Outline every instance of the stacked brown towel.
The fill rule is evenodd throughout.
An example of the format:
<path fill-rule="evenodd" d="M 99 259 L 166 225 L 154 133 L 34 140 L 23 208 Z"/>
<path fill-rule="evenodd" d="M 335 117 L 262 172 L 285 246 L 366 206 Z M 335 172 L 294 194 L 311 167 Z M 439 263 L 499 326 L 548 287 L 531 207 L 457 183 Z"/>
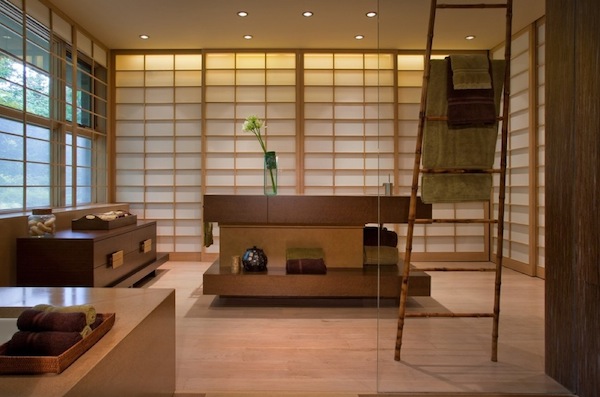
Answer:
<path fill-rule="evenodd" d="M 80 312 L 85 314 L 86 318 L 86 325 L 81 331 L 81 336 L 85 338 L 91 333 L 94 328 L 92 326 L 97 320 L 97 313 L 93 305 L 87 304 L 64 306 L 55 306 L 47 304 L 38 304 L 31 309 L 38 310 L 48 312 L 71 313 L 76 312 Z"/>
<path fill-rule="evenodd" d="M 327 274 L 327 269 L 323 259 L 321 258 L 315 259 L 307 258 L 302 259 L 288 259 L 286 262 L 286 272 L 289 274 Z"/>
<path fill-rule="evenodd" d="M 60 307 L 49 305 L 38 305 L 33 308 L 24 310 L 17 319 L 17 326 L 19 331 L 15 333 L 7 345 L 6 355 L 37 356 L 58 356 L 91 333 L 103 320 L 103 316 L 97 314 L 92 305 L 81 305 Z"/>
<path fill-rule="evenodd" d="M 24 331 L 20 331 L 15 333 L 8 343 L 6 354 L 13 356 L 57 356 L 63 353 L 83 338 L 79 332 L 71 332 L 49 331 L 44 332 Z"/>
<path fill-rule="evenodd" d="M 396 247 L 398 243 L 398 237 L 396 232 L 391 231 L 384 227 L 365 226 L 363 232 L 363 245 L 366 246 L 379 246 L 377 245 L 392 247 Z"/>
<path fill-rule="evenodd" d="M 316 247 L 307 248 L 303 247 L 291 248 L 286 249 L 286 272 L 289 274 L 327 274 L 327 269 L 324 260 L 324 252 L 322 248 Z"/>
<path fill-rule="evenodd" d="M 84 312 L 63 313 L 39 311 L 40 310 L 27 309 L 21 313 L 17 320 L 17 326 L 20 331 L 33 331 L 37 332 L 46 331 L 73 332 L 81 333 L 87 325 L 86 318 Z"/>
<path fill-rule="evenodd" d="M 452 56 L 447 63 L 447 71 L 448 75 L 447 82 L 447 110 L 448 124 L 449 128 L 482 125 L 495 125 L 497 116 L 496 108 L 495 104 L 493 84 L 489 84 L 489 88 L 457 88 L 453 81 L 454 73 L 453 63 L 460 59 L 460 56 Z M 490 71 L 491 68 L 489 59 L 484 55 L 480 55 L 484 59 L 480 62 L 485 62 L 486 67 L 487 81 L 491 82 Z M 474 87 L 484 87 L 485 84 L 479 85 L 473 84 Z M 470 74 L 467 68 L 462 74 Z M 472 73 L 480 73 L 478 70 Z"/>
<path fill-rule="evenodd" d="M 60 312 L 64 313 L 75 312 L 81 312 L 85 313 L 87 325 L 91 325 L 95 322 L 97 313 L 93 305 L 87 304 L 64 306 L 55 306 L 47 304 L 38 304 L 31 309 L 52 312 Z"/>

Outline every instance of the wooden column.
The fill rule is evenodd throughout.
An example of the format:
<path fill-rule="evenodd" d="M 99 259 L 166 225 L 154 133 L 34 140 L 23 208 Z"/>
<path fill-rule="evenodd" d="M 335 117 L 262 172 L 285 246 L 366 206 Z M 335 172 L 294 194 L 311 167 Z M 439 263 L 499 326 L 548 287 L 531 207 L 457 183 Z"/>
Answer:
<path fill-rule="evenodd" d="M 546 372 L 580 397 L 597 396 L 600 389 L 600 345 L 598 334 L 600 327 L 600 297 L 599 274 L 600 242 L 599 234 L 600 214 L 600 43 L 597 36 L 600 29 L 600 9 L 597 0 L 553 0 L 546 2 L 547 45 L 546 62 L 546 303 Z"/>

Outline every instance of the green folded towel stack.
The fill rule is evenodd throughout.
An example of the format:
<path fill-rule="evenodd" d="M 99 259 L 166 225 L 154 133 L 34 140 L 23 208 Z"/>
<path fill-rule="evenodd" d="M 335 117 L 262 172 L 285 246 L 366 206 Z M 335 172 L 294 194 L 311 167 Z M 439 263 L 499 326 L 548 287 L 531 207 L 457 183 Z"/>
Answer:
<path fill-rule="evenodd" d="M 496 145 L 498 136 L 498 128 L 497 124 L 490 126 L 480 126 L 449 129 L 446 121 L 428 120 L 425 124 L 424 129 L 422 154 L 422 164 L 424 168 L 439 168 L 490 169 L 494 165 Z M 492 174 L 422 174 L 421 192 L 422 200 L 426 203 L 485 201 L 490 199 L 492 184 Z M 447 116 L 447 60 L 432 60 L 430 64 L 430 76 L 426 109 L 426 116 Z M 497 109 L 499 109 L 504 77 L 504 60 L 492 60 L 492 71 L 494 91 L 494 98 Z"/>

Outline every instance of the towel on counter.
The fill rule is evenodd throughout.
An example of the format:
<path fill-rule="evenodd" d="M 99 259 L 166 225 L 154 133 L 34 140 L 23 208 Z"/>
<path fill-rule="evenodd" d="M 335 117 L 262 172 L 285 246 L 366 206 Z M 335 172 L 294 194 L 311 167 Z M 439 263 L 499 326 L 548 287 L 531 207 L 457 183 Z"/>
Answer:
<path fill-rule="evenodd" d="M 363 246 L 376 246 L 378 245 L 392 247 L 396 247 L 398 243 L 398 237 L 396 232 L 388 230 L 384 227 L 365 226 L 363 232 Z"/>
<path fill-rule="evenodd" d="M 302 259 L 288 259 L 286 262 L 286 273 L 291 274 L 326 274 L 327 270 L 326 266 L 322 258 L 304 258 Z"/>
<path fill-rule="evenodd" d="M 38 304 L 31 309 L 36 310 L 51 312 L 67 313 L 76 312 L 83 312 L 86 316 L 86 321 L 87 325 L 93 324 L 96 320 L 97 312 L 93 305 L 89 304 L 74 305 L 66 306 L 55 306 L 47 304 Z"/>
<path fill-rule="evenodd" d="M 322 248 L 287 248 L 286 251 L 286 260 L 303 259 L 324 259 L 324 252 Z"/>
<path fill-rule="evenodd" d="M 492 89 L 492 80 L 489 71 L 489 60 L 487 55 L 479 54 L 459 54 L 450 56 L 451 69 L 453 73 L 452 84 L 455 90 L 474 89 Z"/>
<path fill-rule="evenodd" d="M 453 69 L 450 64 L 455 61 L 453 57 L 451 62 L 447 62 L 447 115 L 449 128 L 458 127 L 482 125 L 495 125 L 497 120 L 497 110 L 495 105 L 493 85 L 487 89 L 456 89 L 452 83 L 453 75 Z M 490 80 L 490 66 L 488 66 L 488 80 Z M 485 60 L 489 64 L 487 56 L 481 55 Z"/>
<path fill-rule="evenodd" d="M 426 120 L 424 127 L 422 158 L 423 168 L 438 168 L 489 169 L 493 167 L 495 158 L 495 151 L 498 134 L 497 123 L 457 129 L 449 129 L 446 121 Z M 421 186 L 421 196 L 424 203 L 483 201 L 489 200 L 492 183 L 492 174 L 423 174 Z M 426 116 L 447 116 L 447 60 L 431 60 L 430 67 L 430 76 L 426 109 Z M 492 60 L 492 72 L 494 89 L 494 102 L 498 113 L 504 76 L 504 60 Z"/>
<path fill-rule="evenodd" d="M 364 265 L 395 265 L 398 263 L 399 257 L 398 249 L 396 247 L 382 246 L 364 246 Z"/>
<path fill-rule="evenodd" d="M 90 327 L 86 322 L 86 315 L 82 312 L 63 313 L 55 312 L 50 312 L 30 309 L 26 309 L 21 313 L 17 319 L 17 326 L 20 331 L 31 331 L 38 332 L 47 331 L 70 332 L 75 332 L 79 333 L 83 331 L 85 327 Z"/>
<path fill-rule="evenodd" d="M 213 234 L 213 223 L 205 221 L 203 227 L 204 225 L 204 237 L 203 242 L 205 247 L 209 247 L 214 243 Z"/>
<path fill-rule="evenodd" d="M 82 337 L 79 332 L 70 332 L 48 331 L 43 332 L 23 331 L 18 331 L 13 335 L 11 339 L 7 344 L 6 354 L 12 356 L 57 356 L 63 353 L 82 339 Z"/>

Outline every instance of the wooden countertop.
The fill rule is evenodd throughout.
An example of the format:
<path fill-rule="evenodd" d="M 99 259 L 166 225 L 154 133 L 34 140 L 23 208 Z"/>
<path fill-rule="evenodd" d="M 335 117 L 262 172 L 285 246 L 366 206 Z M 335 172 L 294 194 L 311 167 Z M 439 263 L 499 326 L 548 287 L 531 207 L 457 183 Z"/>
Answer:
<path fill-rule="evenodd" d="M 0 396 L 44 396 L 48 397 L 74 395 L 115 395 L 110 393 L 115 391 L 127 393 L 122 395 L 136 395 L 135 391 L 139 386 L 130 382 L 140 382 L 134 378 L 140 375 L 136 367 L 138 360 L 147 360 L 149 365 L 140 364 L 140 371 L 153 371 L 147 368 L 160 362 L 161 382 L 165 383 L 173 394 L 175 385 L 175 292 L 171 289 L 84 288 L 66 287 L 47 288 L 43 287 L 0 287 L 0 317 L 15 317 L 25 308 L 44 303 L 60 306 L 92 304 L 99 313 L 116 313 L 116 320 L 112 329 L 91 348 L 60 374 L 32 375 L 0 375 Z M 146 338 L 159 338 L 164 347 L 157 344 L 155 353 L 148 348 L 143 351 L 135 351 L 142 342 L 149 347 Z M 170 395 L 164 392 L 164 385 L 148 385 L 157 388 L 155 395 Z M 115 385 L 97 386 L 103 380 Z M 128 377 L 118 376 L 118 371 L 126 373 Z M 147 372 L 147 378 L 151 379 L 153 374 Z M 153 354 L 161 356 L 153 361 Z M 117 376 L 113 380 L 109 376 Z"/>
<path fill-rule="evenodd" d="M 231 195 L 204 195 L 204 221 L 228 224 L 242 225 L 246 224 L 263 225 L 277 225 L 346 226 L 364 225 L 368 223 L 407 223 L 409 210 L 410 197 L 406 196 L 320 196 L 298 195 L 285 196 Z M 417 218 L 431 218 L 432 205 L 422 203 L 420 198 L 417 204 Z"/>

